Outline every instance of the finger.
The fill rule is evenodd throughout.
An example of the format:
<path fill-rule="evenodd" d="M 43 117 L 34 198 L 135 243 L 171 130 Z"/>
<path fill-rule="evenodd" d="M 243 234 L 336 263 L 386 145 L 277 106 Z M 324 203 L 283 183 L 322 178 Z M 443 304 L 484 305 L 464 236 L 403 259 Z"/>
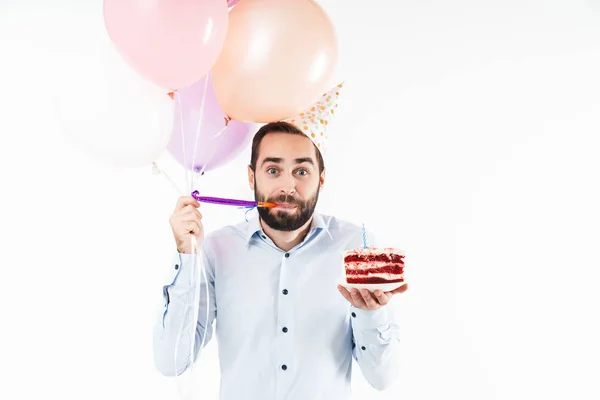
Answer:
<path fill-rule="evenodd" d="M 391 292 L 389 292 L 393 295 L 406 292 L 408 289 L 408 285 L 409 284 L 405 283 L 403 285 L 396 289 Z"/>
<path fill-rule="evenodd" d="M 380 290 L 376 290 L 374 293 L 375 297 L 380 305 L 384 305 L 388 304 L 389 300 L 391 299 L 392 295 L 391 293 L 384 293 L 384 292 Z"/>
<path fill-rule="evenodd" d="M 200 233 L 201 232 L 201 228 L 199 224 L 195 222 L 187 222 L 182 224 L 181 225 L 179 233 L 179 234 L 183 236 L 191 234 L 196 235 Z"/>
<path fill-rule="evenodd" d="M 193 221 L 200 221 L 202 218 L 202 214 L 196 209 L 191 206 L 186 206 L 179 215 L 181 215 L 181 220 L 186 222 Z"/>
<path fill-rule="evenodd" d="M 351 297 L 353 301 L 353 305 L 358 308 L 363 308 L 367 307 L 362 296 L 356 288 L 352 288 L 350 291 Z"/>
<path fill-rule="evenodd" d="M 346 288 L 340 285 L 338 285 L 338 289 L 344 298 L 352 304 L 354 305 L 353 302 L 353 300 L 350 293 Z"/>
<path fill-rule="evenodd" d="M 191 196 L 183 196 L 178 199 L 175 209 L 177 211 L 183 210 L 182 209 L 187 206 L 190 205 L 196 208 L 200 207 L 200 203 L 195 199 Z"/>
<path fill-rule="evenodd" d="M 178 216 L 173 218 L 170 223 L 173 231 L 180 235 L 189 233 L 193 230 L 195 233 L 199 231 L 200 228 L 202 228 L 202 224 L 200 219 L 193 215 L 184 215 L 182 216 Z"/>
<path fill-rule="evenodd" d="M 184 208 L 173 213 L 171 217 L 174 221 L 184 221 L 192 219 L 193 220 L 198 220 L 202 219 L 202 215 L 199 210 L 191 205 L 184 206 Z"/>
<path fill-rule="evenodd" d="M 367 307 L 371 309 L 376 308 L 377 308 L 378 305 L 370 291 L 366 289 L 362 289 L 364 290 L 361 290 L 361 295 Z"/>
<path fill-rule="evenodd" d="M 181 213 L 199 212 L 198 208 L 197 208 L 190 204 L 189 204 L 185 206 L 178 212 Z"/>

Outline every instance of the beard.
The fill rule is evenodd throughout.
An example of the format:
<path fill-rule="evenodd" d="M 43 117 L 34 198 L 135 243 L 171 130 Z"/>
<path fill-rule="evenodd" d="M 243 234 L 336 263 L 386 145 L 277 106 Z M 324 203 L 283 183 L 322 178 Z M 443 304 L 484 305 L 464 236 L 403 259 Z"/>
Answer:
<path fill-rule="evenodd" d="M 257 207 L 259 215 L 263 222 L 274 230 L 283 231 L 294 231 L 304 226 L 310 219 L 313 215 L 318 199 L 319 193 L 318 189 L 314 196 L 304 201 L 288 195 L 282 195 L 268 198 L 255 189 L 255 201 L 263 202 L 284 203 L 297 206 L 297 210 L 293 213 L 285 211 L 261 207 Z M 255 186 L 256 189 L 256 181 Z"/>

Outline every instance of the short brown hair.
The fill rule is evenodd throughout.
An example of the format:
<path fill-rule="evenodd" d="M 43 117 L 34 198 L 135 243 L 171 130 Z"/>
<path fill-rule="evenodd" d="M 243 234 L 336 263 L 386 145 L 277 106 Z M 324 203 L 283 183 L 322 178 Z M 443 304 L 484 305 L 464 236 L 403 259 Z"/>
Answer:
<path fill-rule="evenodd" d="M 300 135 L 306 136 L 302 131 L 292 124 L 282 121 L 268 123 L 261 127 L 254 136 L 252 143 L 250 165 L 253 171 L 255 171 L 258 158 L 258 151 L 260 143 L 265 136 L 270 133 L 284 133 Z M 324 161 L 321 153 L 318 148 L 314 145 L 320 175 L 324 170 Z"/>

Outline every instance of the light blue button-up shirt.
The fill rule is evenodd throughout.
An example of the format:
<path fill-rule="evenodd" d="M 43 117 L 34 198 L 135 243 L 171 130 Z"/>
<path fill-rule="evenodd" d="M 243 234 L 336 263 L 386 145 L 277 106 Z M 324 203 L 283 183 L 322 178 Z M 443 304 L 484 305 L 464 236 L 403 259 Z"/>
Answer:
<path fill-rule="evenodd" d="M 362 227 L 335 218 L 315 213 L 309 232 L 303 241 L 288 252 L 280 250 L 262 230 L 258 217 L 237 225 L 225 227 L 205 236 L 201 251 L 206 273 L 201 281 L 196 332 L 196 349 L 210 341 L 215 320 L 221 373 L 220 400 L 345 400 L 350 398 L 352 359 L 356 360 L 364 377 L 375 389 L 383 390 L 391 384 L 399 373 L 399 331 L 395 316 L 388 304 L 375 311 L 356 310 L 339 292 L 337 286 L 344 278 L 341 252 L 363 246 Z M 163 289 L 165 304 L 154 331 L 154 355 L 157 369 L 167 377 L 182 374 L 190 365 L 191 342 L 188 338 L 194 319 L 189 305 L 193 304 L 195 284 L 193 278 L 193 255 L 177 254 L 172 270 L 172 276 Z M 206 323 L 207 307 L 206 287 L 208 287 L 208 324 Z M 178 341 L 182 326 L 184 337 Z M 179 343 L 175 363 L 175 346 Z M 377 246 L 370 237 L 369 245 Z"/>

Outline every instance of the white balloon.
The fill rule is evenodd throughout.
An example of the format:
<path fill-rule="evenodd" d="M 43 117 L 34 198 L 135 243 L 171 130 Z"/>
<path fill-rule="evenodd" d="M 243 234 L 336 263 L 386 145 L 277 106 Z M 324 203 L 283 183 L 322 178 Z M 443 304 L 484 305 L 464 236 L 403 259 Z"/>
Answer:
<path fill-rule="evenodd" d="M 106 45 L 87 50 L 65 54 L 61 61 L 62 70 L 55 83 L 59 84 L 55 91 L 56 106 L 59 118 L 66 135 L 79 147 L 89 155 L 99 160 L 117 167 L 139 167 L 149 165 L 165 151 L 170 139 L 174 120 L 174 102 L 168 95 L 166 90 L 143 79 L 126 63 L 112 46 Z"/>

